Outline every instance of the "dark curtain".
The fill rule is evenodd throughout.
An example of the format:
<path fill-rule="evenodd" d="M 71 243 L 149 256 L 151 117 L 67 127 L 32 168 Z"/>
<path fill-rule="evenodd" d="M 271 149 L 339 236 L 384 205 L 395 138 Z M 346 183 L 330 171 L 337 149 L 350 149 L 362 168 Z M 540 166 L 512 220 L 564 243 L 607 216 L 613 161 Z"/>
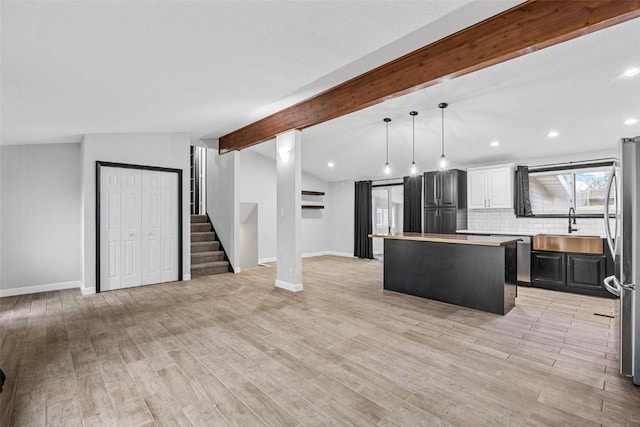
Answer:
<path fill-rule="evenodd" d="M 422 232 L 422 227 L 421 220 L 422 214 L 421 210 L 422 190 L 422 176 L 414 176 L 412 177 L 404 177 L 404 204 L 403 208 L 404 212 L 403 221 L 403 232 Z"/>
<path fill-rule="evenodd" d="M 373 259 L 373 251 L 372 238 L 368 237 L 372 232 L 372 181 L 359 181 L 355 183 L 355 204 L 354 243 L 354 257 Z"/>
<path fill-rule="evenodd" d="M 514 212 L 517 217 L 524 217 L 533 216 L 531 206 L 529 186 L 529 171 L 527 166 L 518 166 L 515 171 L 514 200 Z"/>

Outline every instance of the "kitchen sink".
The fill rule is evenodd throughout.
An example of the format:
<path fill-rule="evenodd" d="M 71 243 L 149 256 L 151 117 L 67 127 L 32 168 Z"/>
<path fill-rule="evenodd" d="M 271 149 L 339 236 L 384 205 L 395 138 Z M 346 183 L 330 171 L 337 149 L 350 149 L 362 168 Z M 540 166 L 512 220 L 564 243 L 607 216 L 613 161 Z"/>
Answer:
<path fill-rule="evenodd" d="M 594 254 L 604 254 L 604 248 L 603 239 L 598 236 L 540 234 L 533 237 L 533 250 L 537 250 L 563 252 L 577 253 Z"/>

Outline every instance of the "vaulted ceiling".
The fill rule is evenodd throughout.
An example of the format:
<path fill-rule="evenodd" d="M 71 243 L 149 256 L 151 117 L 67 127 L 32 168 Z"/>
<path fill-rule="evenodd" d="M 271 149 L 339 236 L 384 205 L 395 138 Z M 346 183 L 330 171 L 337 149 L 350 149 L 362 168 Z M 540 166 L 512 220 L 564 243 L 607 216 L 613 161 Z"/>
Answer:
<path fill-rule="evenodd" d="M 532 159 L 557 158 L 565 160 L 590 158 L 614 154 L 616 145 L 620 138 L 640 135 L 640 76 L 624 77 L 625 70 L 640 66 L 640 18 L 630 21 L 554 46 L 406 95 L 310 128 L 303 130 L 302 163 L 305 171 L 329 181 L 365 178 L 382 178 L 385 159 L 385 116 L 392 119 L 389 129 L 389 160 L 395 177 L 407 175 L 412 158 L 412 132 L 410 110 L 418 111 L 415 128 L 416 142 L 416 162 L 420 170 L 436 170 L 441 151 L 441 110 L 437 107 L 440 102 L 450 103 L 445 112 L 445 133 L 446 153 L 452 167 L 518 162 L 526 164 Z M 276 154 L 271 142 L 251 148 L 272 158 Z M 625 125 L 625 121 L 632 118 L 639 120 L 635 124 Z M 546 136 L 553 129 L 560 134 L 553 138 Z M 489 145 L 494 140 L 500 143 L 496 148 Z"/>
<path fill-rule="evenodd" d="M 194 140 L 215 138 L 513 6 L 520 1 L 327 1 L 97 2 L 1 2 L 0 143 L 23 144 L 79 141 L 84 133 L 125 132 L 189 132 Z M 620 137 L 640 134 L 640 125 L 623 125 L 625 119 L 639 116 L 640 77 L 622 78 L 623 70 L 640 64 L 640 18 L 374 106 L 303 131 L 303 170 L 328 180 L 381 177 L 384 160 L 384 117 L 390 117 L 390 162 L 397 177 L 405 174 L 411 160 L 411 109 L 420 112 L 416 120 L 416 161 L 422 170 L 434 169 L 440 153 L 440 113 L 437 104 L 446 100 L 446 152 L 454 166 L 524 160 L 532 158 L 612 149 Z M 273 148 L 266 142 L 254 150 L 273 157 Z M 545 136 L 552 128 L 561 134 L 555 139 Z M 493 139 L 501 142 L 497 148 L 488 146 Z"/>
<path fill-rule="evenodd" d="M 194 140 L 204 137 L 217 137 L 291 103 L 298 101 L 414 49 L 428 42 L 469 25 L 476 19 L 492 15 L 518 2 L 498 1 L 478 13 L 469 0 L 439 1 L 370 1 L 90 1 L 31 1 L 1 2 L 1 28 L 2 144 L 13 144 L 79 141 L 82 134 L 108 132 L 189 132 Z M 419 30 L 420 36 L 396 42 Z"/>

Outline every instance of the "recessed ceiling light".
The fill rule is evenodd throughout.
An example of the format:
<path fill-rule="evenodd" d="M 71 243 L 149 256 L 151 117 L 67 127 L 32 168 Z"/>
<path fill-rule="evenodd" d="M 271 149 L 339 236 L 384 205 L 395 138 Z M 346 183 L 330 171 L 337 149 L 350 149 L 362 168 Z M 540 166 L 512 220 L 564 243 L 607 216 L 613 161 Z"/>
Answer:
<path fill-rule="evenodd" d="M 559 132 L 557 131 L 551 131 L 549 132 L 548 132 L 547 136 L 551 138 L 555 138 L 555 137 L 559 136 Z"/>
<path fill-rule="evenodd" d="M 624 124 L 627 125 L 633 125 L 637 123 L 638 123 L 638 119 L 634 118 L 630 118 L 626 120 L 625 120 Z"/>
<path fill-rule="evenodd" d="M 499 141 L 492 141 L 490 144 L 491 147 L 496 147 L 500 145 Z"/>
<path fill-rule="evenodd" d="M 622 74 L 626 77 L 631 77 L 640 74 L 640 68 L 637 67 L 633 67 L 628 69 Z"/>
<path fill-rule="evenodd" d="M 328 162 L 327 166 L 331 168 L 335 167 L 334 166 L 334 162 Z"/>

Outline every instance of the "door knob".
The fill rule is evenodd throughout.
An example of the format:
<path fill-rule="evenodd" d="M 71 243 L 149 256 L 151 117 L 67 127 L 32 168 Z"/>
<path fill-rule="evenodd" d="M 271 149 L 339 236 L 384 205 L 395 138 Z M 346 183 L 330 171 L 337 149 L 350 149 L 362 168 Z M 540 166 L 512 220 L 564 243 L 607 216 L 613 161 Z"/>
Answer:
<path fill-rule="evenodd" d="M 152 232 L 148 232 L 148 236 L 152 236 Z"/>
<path fill-rule="evenodd" d="M 135 235 L 135 233 L 132 233 L 128 236 L 130 237 L 134 237 Z"/>

